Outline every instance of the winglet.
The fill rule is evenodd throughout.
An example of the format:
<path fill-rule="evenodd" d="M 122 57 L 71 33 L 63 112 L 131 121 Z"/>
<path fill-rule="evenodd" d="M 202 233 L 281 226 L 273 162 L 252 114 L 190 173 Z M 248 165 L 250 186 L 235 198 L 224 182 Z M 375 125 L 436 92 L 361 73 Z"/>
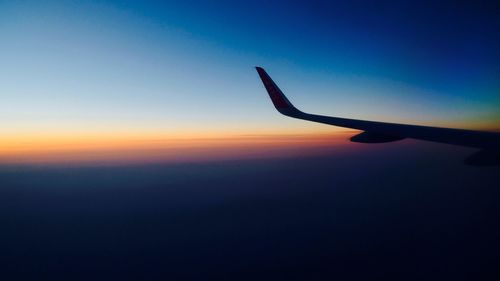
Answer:
<path fill-rule="evenodd" d="M 296 115 L 301 112 L 292 105 L 292 104 L 286 97 L 279 88 L 270 77 L 263 68 L 259 67 L 255 67 L 275 107 L 279 112 L 285 115 L 291 116 Z"/>

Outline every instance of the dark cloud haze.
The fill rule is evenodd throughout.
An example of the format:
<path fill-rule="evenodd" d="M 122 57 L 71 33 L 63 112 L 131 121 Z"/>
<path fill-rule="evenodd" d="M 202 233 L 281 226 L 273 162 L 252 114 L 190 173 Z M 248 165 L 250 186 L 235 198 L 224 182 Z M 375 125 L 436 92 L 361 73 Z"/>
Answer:
<path fill-rule="evenodd" d="M 68 280 L 108 279 L 175 280 L 223 279 L 248 280 L 262 279 L 281 280 L 373 280 L 391 277 L 408 280 L 425 280 L 470 279 L 493 280 L 498 276 L 499 229 L 498 222 L 500 192 L 498 188 L 499 174 L 496 168 L 479 168 L 462 165 L 461 161 L 471 150 L 445 146 L 412 142 L 401 145 L 382 145 L 356 153 L 325 152 L 322 157 L 295 157 L 272 159 L 115 167 L 5 167 L 0 170 L 0 186 L 2 274 L 18 280 L 33 279 Z"/>

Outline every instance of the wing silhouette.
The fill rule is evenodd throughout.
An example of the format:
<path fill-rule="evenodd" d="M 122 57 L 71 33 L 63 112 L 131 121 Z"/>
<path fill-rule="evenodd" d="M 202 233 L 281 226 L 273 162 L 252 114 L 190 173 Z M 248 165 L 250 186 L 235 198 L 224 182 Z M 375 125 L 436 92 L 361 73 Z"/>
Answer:
<path fill-rule="evenodd" d="M 262 67 L 255 67 L 276 109 L 282 114 L 291 117 L 321 123 L 342 127 L 355 129 L 363 131 L 359 134 L 352 137 L 350 141 L 364 143 L 380 143 L 396 141 L 408 138 L 441 143 L 463 146 L 482 149 L 465 160 L 465 162 L 471 165 L 486 166 L 500 164 L 500 133 L 459 129 L 434 127 L 363 120 L 326 116 L 305 113 L 297 109 L 287 98 Z"/>

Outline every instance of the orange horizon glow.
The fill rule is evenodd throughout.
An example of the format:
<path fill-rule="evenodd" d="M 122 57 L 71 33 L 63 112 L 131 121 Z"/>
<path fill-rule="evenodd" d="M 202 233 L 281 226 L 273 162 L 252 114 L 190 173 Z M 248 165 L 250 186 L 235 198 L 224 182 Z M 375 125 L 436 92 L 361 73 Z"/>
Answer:
<path fill-rule="evenodd" d="M 320 155 L 325 148 L 344 147 L 349 144 L 348 139 L 354 131 L 335 131 L 327 133 L 322 132 L 314 133 L 274 133 L 236 134 L 232 133 L 216 134 L 155 134 L 151 133 L 135 134 L 128 133 L 66 134 L 14 135 L 0 138 L 0 164 L 120 164 L 166 162 L 192 162 L 218 160 L 268 158 L 298 155 Z"/>

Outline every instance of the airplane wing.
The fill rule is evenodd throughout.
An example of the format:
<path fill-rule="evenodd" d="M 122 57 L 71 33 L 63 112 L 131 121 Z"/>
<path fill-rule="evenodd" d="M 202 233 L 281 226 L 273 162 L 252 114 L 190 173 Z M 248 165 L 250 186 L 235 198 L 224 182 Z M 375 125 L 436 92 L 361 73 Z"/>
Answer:
<path fill-rule="evenodd" d="M 476 148 L 482 149 L 465 160 L 467 164 L 484 166 L 489 165 L 500 165 L 500 133 L 436 127 L 381 122 L 373 121 L 351 119 L 318 115 L 305 113 L 297 109 L 287 98 L 262 67 L 255 67 L 276 109 L 282 114 L 291 117 L 321 123 L 360 130 L 364 132 L 352 137 L 350 141 L 364 143 L 380 143 L 396 141 L 408 138 Z"/>

